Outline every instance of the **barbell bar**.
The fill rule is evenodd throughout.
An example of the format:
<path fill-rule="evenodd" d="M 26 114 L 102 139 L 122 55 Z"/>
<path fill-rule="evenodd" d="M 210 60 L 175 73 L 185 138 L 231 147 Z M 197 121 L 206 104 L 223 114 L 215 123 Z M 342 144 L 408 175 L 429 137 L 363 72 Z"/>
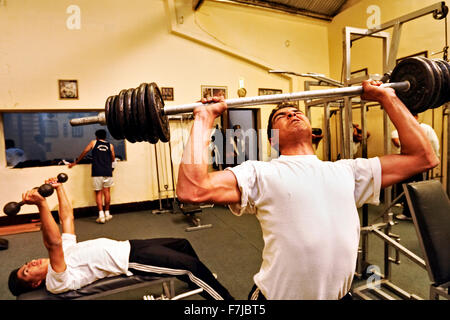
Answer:
<path fill-rule="evenodd" d="M 105 112 L 100 112 L 97 116 L 73 119 L 69 122 L 73 126 L 96 124 L 107 125 L 109 131 L 115 139 L 126 139 L 131 142 L 148 141 L 155 144 L 159 140 L 167 143 L 170 139 L 169 122 L 167 116 L 172 115 L 192 112 L 196 108 L 204 104 L 199 102 L 174 106 L 165 106 L 158 86 L 153 82 L 148 84 L 143 82 L 138 88 L 121 90 L 118 95 L 108 97 L 105 104 Z M 448 92 L 450 84 L 450 64 L 443 60 L 432 60 L 420 57 L 411 57 L 403 60 L 395 67 L 391 74 L 390 82 L 380 85 L 384 87 L 389 87 L 394 89 L 399 97 L 412 113 L 419 113 L 431 108 L 435 108 L 450 100 Z M 322 98 L 336 98 L 361 95 L 364 91 L 362 86 L 326 89 L 239 98 L 225 99 L 229 109 L 234 109 L 249 106 L 272 104 L 288 101 L 308 100 Z"/>

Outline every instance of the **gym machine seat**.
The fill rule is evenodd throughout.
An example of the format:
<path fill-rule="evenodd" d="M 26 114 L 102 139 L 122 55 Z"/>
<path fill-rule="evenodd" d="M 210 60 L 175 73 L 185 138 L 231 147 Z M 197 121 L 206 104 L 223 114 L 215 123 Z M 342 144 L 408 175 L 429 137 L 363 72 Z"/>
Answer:
<path fill-rule="evenodd" d="M 436 180 L 428 180 L 426 181 L 416 182 L 403 185 L 408 204 L 414 223 L 421 247 L 425 256 L 426 266 L 432 284 L 430 286 L 430 299 L 438 300 L 441 295 L 449 300 L 450 272 L 450 258 L 448 246 L 450 242 L 450 201 L 440 182 Z"/>
<path fill-rule="evenodd" d="M 178 211 L 182 213 L 189 221 L 191 226 L 184 229 L 188 232 L 195 231 L 212 227 L 212 224 L 208 224 L 202 225 L 200 218 L 196 215 L 202 213 L 203 208 L 211 207 L 214 205 L 199 205 L 187 204 L 181 203 L 178 199 L 174 199 L 173 205 L 174 211 Z"/>
<path fill-rule="evenodd" d="M 52 294 L 44 288 L 40 288 L 35 290 L 24 293 L 18 296 L 16 300 L 87 300 L 100 299 L 120 292 L 124 292 L 157 284 L 162 284 L 163 290 L 163 294 L 169 298 L 174 297 L 174 277 L 163 277 L 149 276 L 133 275 L 131 276 L 119 275 L 98 280 L 88 285 L 77 290 L 73 290 L 58 294 Z"/>

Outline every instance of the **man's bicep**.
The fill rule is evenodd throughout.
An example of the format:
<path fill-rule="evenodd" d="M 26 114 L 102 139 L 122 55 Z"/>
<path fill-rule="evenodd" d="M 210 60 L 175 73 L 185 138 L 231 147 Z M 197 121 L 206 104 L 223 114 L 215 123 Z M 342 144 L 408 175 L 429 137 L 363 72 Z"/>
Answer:
<path fill-rule="evenodd" d="M 48 249 L 50 261 L 51 266 L 54 271 L 59 273 L 65 271 L 66 267 L 64 256 L 63 248 L 61 243 L 61 245 L 55 245 Z"/>
<path fill-rule="evenodd" d="M 209 173 L 209 177 L 211 188 L 210 194 L 209 198 L 211 199 L 213 203 L 222 204 L 227 204 L 240 203 L 241 199 L 241 193 L 235 176 L 232 171 L 226 170 L 222 171 L 213 172 Z"/>
<path fill-rule="evenodd" d="M 384 188 L 400 182 L 418 173 L 420 170 L 417 169 L 414 158 L 406 155 L 386 155 L 380 158 L 381 170 L 382 174 L 381 181 L 381 187 Z"/>

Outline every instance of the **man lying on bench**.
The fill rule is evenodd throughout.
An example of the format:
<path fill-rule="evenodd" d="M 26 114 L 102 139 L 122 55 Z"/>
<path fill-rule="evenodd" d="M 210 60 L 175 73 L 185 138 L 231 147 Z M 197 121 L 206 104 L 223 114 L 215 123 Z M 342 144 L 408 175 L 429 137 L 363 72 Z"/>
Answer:
<path fill-rule="evenodd" d="M 175 276 L 186 283 L 191 287 L 199 287 L 203 289 L 201 295 L 207 299 L 234 299 L 227 290 L 219 283 L 211 272 L 199 259 L 189 242 L 185 239 L 159 238 L 144 240 L 134 240 L 120 241 L 103 238 L 79 242 L 76 241 L 73 210 L 65 192 L 63 185 L 54 178 L 47 181 L 56 189 L 59 205 L 58 213 L 62 227 L 62 235 L 56 222 L 52 216 L 46 200 L 34 189 L 23 194 L 23 203 L 36 205 L 39 210 L 44 245 L 48 249 L 49 258 L 33 260 L 12 271 L 8 282 L 10 291 L 16 296 L 44 285 L 49 292 L 56 294 L 78 289 L 103 278 L 121 275 Z"/>

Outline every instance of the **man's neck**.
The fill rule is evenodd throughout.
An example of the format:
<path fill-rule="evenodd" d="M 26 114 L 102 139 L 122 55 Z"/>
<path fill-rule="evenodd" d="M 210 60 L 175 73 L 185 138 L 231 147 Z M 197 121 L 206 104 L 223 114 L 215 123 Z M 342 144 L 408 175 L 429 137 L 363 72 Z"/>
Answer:
<path fill-rule="evenodd" d="M 312 145 L 308 144 L 301 144 L 303 145 L 289 146 L 285 147 L 281 149 L 280 150 L 280 154 L 283 155 L 289 156 L 290 155 L 315 155 L 314 149 L 313 149 Z"/>

